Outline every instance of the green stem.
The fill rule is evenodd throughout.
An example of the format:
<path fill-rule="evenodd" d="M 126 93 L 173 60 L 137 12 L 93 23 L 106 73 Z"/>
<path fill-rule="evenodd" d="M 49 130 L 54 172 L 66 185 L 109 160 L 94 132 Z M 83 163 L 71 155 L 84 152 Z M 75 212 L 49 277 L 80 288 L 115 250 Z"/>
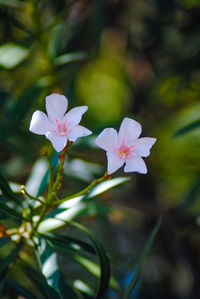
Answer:
<path fill-rule="evenodd" d="M 64 165 L 65 157 L 67 151 L 72 144 L 72 142 L 70 141 L 68 141 L 67 144 L 63 150 L 60 156 L 60 163 L 58 167 L 57 175 L 56 176 L 55 183 L 53 184 L 51 196 L 50 198 L 55 197 L 60 189 L 62 185 L 62 174 L 64 170 L 63 165 Z"/>
<path fill-rule="evenodd" d="M 68 141 L 67 145 L 66 145 L 61 154 L 60 158 L 60 162 L 57 173 L 55 182 L 53 185 L 53 173 L 51 163 L 49 159 L 47 158 L 49 165 L 49 184 L 48 195 L 47 200 L 43 206 L 38 220 L 32 230 L 32 235 L 36 232 L 41 222 L 48 211 L 52 206 L 52 202 L 54 197 L 55 197 L 61 186 L 62 174 L 63 170 L 63 166 L 65 159 L 65 155 L 69 147 L 72 143 L 71 141 Z"/>
<path fill-rule="evenodd" d="M 28 190 L 26 190 L 24 185 L 23 184 L 20 188 L 22 193 L 23 194 L 27 196 L 28 198 L 29 196 L 29 199 L 37 201 L 41 203 L 41 204 L 45 204 L 45 202 L 44 202 L 38 198 L 33 196 L 26 191 Z"/>
<path fill-rule="evenodd" d="M 53 201 L 53 205 L 59 205 L 64 202 L 69 200 L 80 196 L 87 195 L 90 190 L 95 186 L 100 183 L 109 179 L 113 176 L 112 175 L 108 175 L 107 171 L 104 175 L 105 176 L 100 177 L 99 179 L 95 179 L 89 186 L 85 188 L 81 191 L 77 193 L 73 194 L 75 195 L 69 196 L 67 197 L 54 202 Z"/>

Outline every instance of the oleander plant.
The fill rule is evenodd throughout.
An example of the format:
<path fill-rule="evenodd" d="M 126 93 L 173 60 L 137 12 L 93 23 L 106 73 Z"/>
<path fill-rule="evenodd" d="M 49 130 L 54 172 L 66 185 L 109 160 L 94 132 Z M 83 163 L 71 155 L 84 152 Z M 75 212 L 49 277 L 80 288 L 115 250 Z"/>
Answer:
<path fill-rule="evenodd" d="M 199 62 L 200 58 L 200 0 L 194 0 L 48 0 L 0 0 L 0 252 L 0 298 L 5 299 L 200 299 L 199 269 L 200 236 L 199 232 L 200 220 L 200 150 L 200 106 L 199 102 L 200 86 Z"/>
<path fill-rule="evenodd" d="M 57 158 L 54 164 L 46 151 L 44 155 L 48 164 L 48 171 L 39 183 L 39 188 L 36 195 L 30 193 L 24 185 L 20 186 L 21 193 L 14 193 L 6 182 L 2 182 L 2 189 L 3 195 L 7 195 L 11 204 L 6 206 L 4 196 L 1 200 L 1 210 L 2 216 L 10 216 L 14 224 L 7 231 L 2 224 L 2 245 L 11 242 L 13 247 L 10 253 L 4 257 L 1 267 L 2 278 L 1 283 L 1 289 L 8 284 L 27 298 L 38 298 L 32 292 L 21 285 L 16 281 L 9 277 L 9 269 L 16 259 L 19 259 L 19 264 L 40 291 L 40 295 L 49 298 L 82 298 L 84 291 L 95 298 L 104 298 L 109 287 L 120 293 L 120 288 L 116 279 L 111 273 L 111 258 L 98 239 L 84 226 L 75 220 L 77 215 L 87 207 L 88 201 L 107 190 L 127 181 L 129 177 L 111 177 L 125 162 L 124 172 L 130 172 L 147 173 L 147 168 L 142 158 L 150 155 L 150 149 L 155 142 L 156 138 L 138 138 L 141 133 L 141 125 L 135 120 L 125 117 L 118 132 L 112 128 L 104 129 L 95 140 L 96 144 L 107 151 L 107 157 L 108 163 L 107 170 L 103 176 L 94 180 L 84 189 L 60 199 L 59 193 L 63 183 L 64 164 L 68 150 L 78 138 L 90 135 L 92 132 L 79 124 L 83 115 L 89 107 L 85 106 L 78 106 L 66 113 L 68 101 L 64 95 L 54 93 L 46 97 L 46 107 L 47 115 L 41 111 L 35 111 L 32 116 L 29 129 L 33 133 L 46 136 L 51 142 L 57 154 Z M 90 289 L 86 282 L 79 282 L 79 276 L 71 286 L 63 274 L 57 256 L 59 252 L 81 265 L 98 278 L 98 284 L 96 289 Z M 69 226 L 76 229 L 77 233 L 72 237 L 55 232 L 59 227 Z M 126 292 L 122 295 L 128 299 L 136 281 L 136 273 Z M 162 220 L 159 221 L 151 235 L 146 250 L 148 251 Z M 32 266 L 28 262 L 23 254 L 24 247 L 32 257 Z M 78 237 L 81 233 L 88 239 L 87 243 Z M 90 259 L 90 255 L 96 256 L 97 262 Z"/>

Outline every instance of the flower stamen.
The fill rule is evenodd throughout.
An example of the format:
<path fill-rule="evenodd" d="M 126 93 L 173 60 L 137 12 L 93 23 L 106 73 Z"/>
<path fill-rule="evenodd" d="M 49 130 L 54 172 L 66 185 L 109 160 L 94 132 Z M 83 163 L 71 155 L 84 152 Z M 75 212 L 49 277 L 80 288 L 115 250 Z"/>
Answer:
<path fill-rule="evenodd" d="M 131 152 L 132 154 L 132 148 L 133 150 L 134 146 L 131 146 L 129 147 L 124 144 L 124 142 L 123 142 L 119 149 L 117 151 L 118 154 L 121 159 L 124 159 L 130 157 Z"/>

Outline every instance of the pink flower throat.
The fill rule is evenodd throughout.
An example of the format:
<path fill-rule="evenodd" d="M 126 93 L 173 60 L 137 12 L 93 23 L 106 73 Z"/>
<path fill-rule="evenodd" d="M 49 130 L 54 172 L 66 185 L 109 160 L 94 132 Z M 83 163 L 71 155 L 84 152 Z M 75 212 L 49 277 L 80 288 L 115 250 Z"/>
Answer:
<path fill-rule="evenodd" d="M 133 150 L 134 146 L 127 146 L 123 143 L 120 147 L 120 148 L 117 149 L 117 152 L 120 158 L 123 159 L 124 159 L 129 157 L 129 159 L 131 154 L 132 156 L 132 148 Z"/>
<path fill-rule="evenodd" d="M 58 121 L 56 118 L 56 126 L 55 133 L 60 136 L 66 136 L 67 132 L 68 132 L 67 125 L 67 121 L 62 122 L 64 123 Z"/>

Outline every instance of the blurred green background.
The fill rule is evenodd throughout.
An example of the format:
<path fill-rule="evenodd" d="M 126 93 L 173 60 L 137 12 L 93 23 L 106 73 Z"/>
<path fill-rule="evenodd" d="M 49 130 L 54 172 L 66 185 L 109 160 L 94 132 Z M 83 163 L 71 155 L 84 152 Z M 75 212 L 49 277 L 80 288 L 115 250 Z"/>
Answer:
<path fill-rule="evenodd" d="M 143 127 L 142 136 L 156 137 L 157 141 L 149 158 L 145 159 L 148 167 L 148 175 L 142 175 L 133 173 L 129 182 L 102 195 L 88 207 L 88 212 L 76 218 L 92 230 L 102 242 L 115 261 L 115 272 L 121 282 L 121 288 L 126 287 L 139 255 L 158 217 L 163 214 L 164 219 L 137 286 L 131 298 L 189 298 L 200 298 L 199 270 L 200 266 L 200 161 L 200 71 L 199 67 L 200 55 L 200 0 L 73 0 L 69 1 L 37 0 L 0 0 L 0 163 L 0 171 L 9 181 L 21 184 L 30 183 L 30 173 L 37 169 L 37 176 L 32 175 L 32 192 L 43 174 L 42 153 L 47 150 L 53 155 L 52 145 L 44 137 L 32 134 L 28 130 L 32 113 L 36 110 L 45 111 L 45 96 L 55 92 L 62 93 L 69 99 L 69 108 L 79 105 L 88 105 L 88 111 L 83 117 L 82 124 L 92 130 L 95 135 L 80 140 L 70 149 L 65 168 L 63 195 L 71 194 L 80 190 L 96 177 L 100 177 L 106 169 L 106 153 L 95 147 L 94 138 L 104 128 L 108 126 L 118 129 L 123 117 L 132 117 L 141 123 Z M 87 273 L 81 273 L 80 268 L 64 258 L 60 257 L 64 272 L 70 279 Z M 118 298 L 115 293 L 110 292 L 110 298 Z M 123 175 L 123 169 L 114 175 Z M 38 166 L 32 170 L 33 163 Z"/>

